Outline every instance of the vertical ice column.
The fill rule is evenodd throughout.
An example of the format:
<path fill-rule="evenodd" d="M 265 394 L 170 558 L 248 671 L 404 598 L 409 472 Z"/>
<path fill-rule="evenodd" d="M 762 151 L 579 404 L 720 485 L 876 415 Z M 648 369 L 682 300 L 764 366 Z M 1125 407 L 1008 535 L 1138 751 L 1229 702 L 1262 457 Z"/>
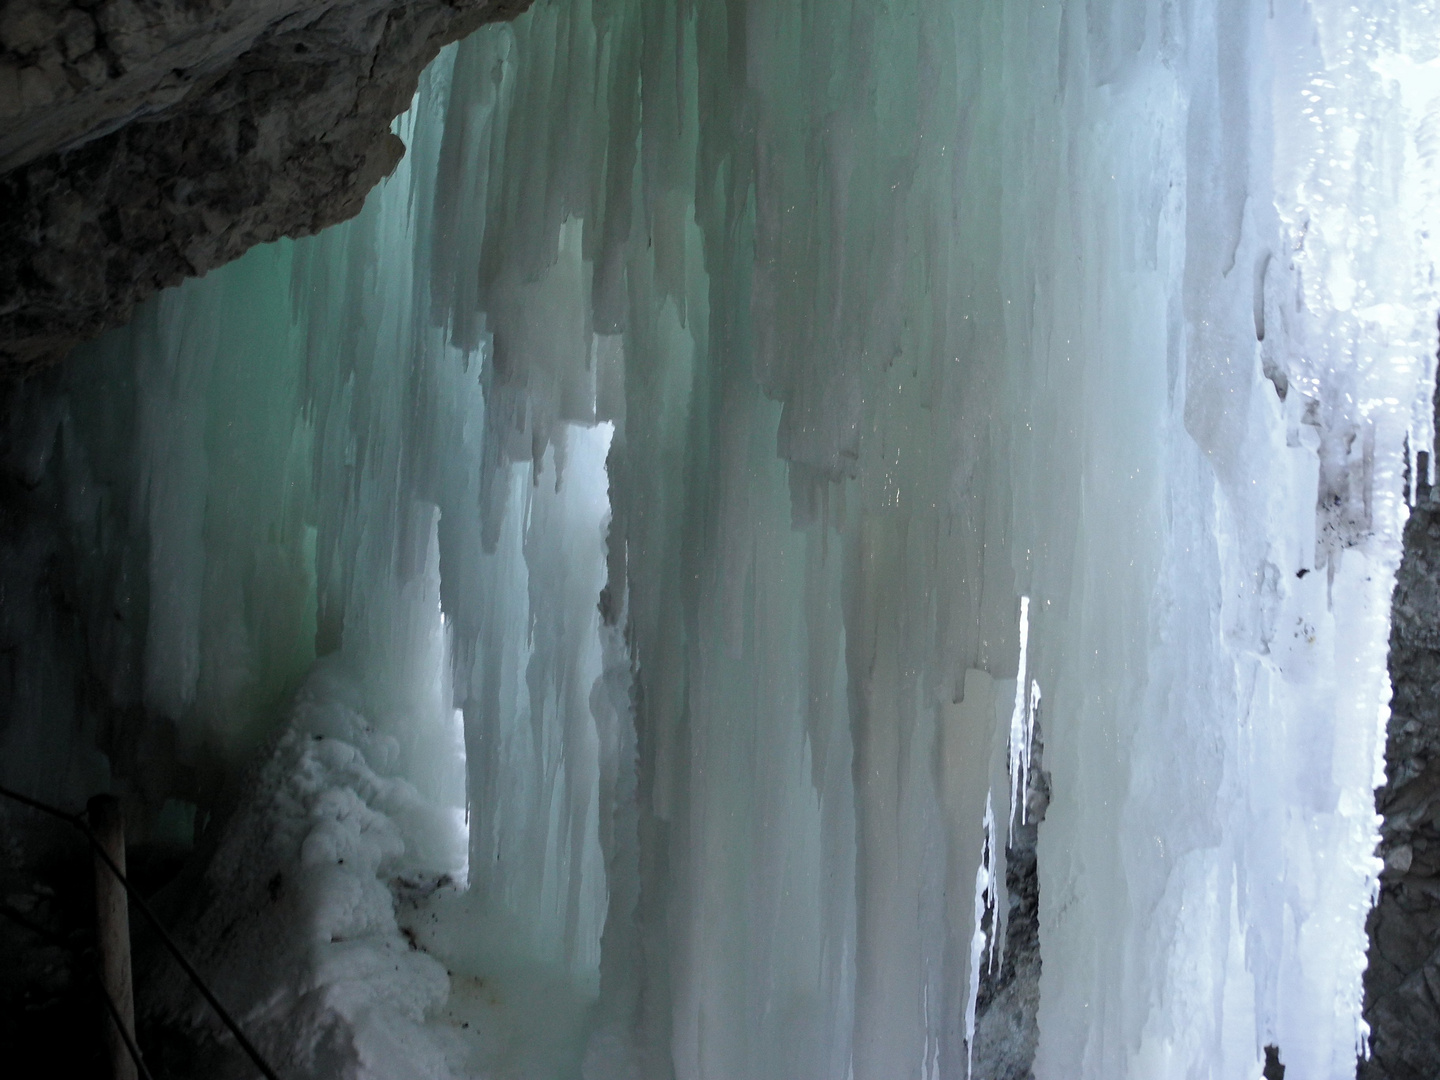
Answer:
<path fill-rule="evenodd" d="M 526 924 L 535 956 L 564 964 L 587 982 L 597 977 L 599 941 L 605 915 L 605 874 L 599 842 L 599 736 L 591 695 L 602 674 L 599 597 L 604 581 L 603 536 L 609 513 L 604 466 L 610 435 L 607 425 L 564 429 L 537 476 L 529 463 L 510 466 L 510 492 L 495 551 L 479 556 L 487 602 L 471 669 L 464 673 L 472 697 L 469 706 L 472 887 Z"/>

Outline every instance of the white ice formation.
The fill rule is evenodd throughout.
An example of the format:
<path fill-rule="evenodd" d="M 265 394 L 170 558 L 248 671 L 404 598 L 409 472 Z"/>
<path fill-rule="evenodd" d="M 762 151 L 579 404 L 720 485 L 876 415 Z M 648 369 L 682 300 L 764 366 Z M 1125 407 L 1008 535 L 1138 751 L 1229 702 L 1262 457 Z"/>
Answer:
<path fill-rule="evenodd" d="M 666 1080 L 908 1080 L 965 1076 L 987 805 L 1002 858 L 1041 687 L 1052 802 L 1038 836 L 1041 924 L 1040 1080 L 1255 1080 L 1265 1043 L 1280 1045 L 1290 1080 L 1353 1077 L 1376 827 L 1372 800 L 1385 710 L 1388 603 L 1404 516 L 1405 449 L 1431 445 L 1440 141 L 1440 14 L 1433 0 L 894 0 L 542 0 L 515 25 L 488 28 L 440 56 L 398 129 L 410 153 L 355 221 L 309 240 L 273 245 L 171 293 L 72 365 L 59 427 L 78 527 L 145 581 L 144 700 L 198 760 L 238 765 L 275 731 L 277 705 L 314 665 L 277 758 L 319 779 L 285 804 L 289 866 L 319 866 L 342 801 L 378 832 L 345 882 L 315 871 L 313 942 L 285 988 L 232 985 L 258 1025 L 285 995 L 321 994 L 356 1076 L 464 1075 Z M 385 970 L 404 923 L 453 973 L 420 961 Z M 456 882 L 383 911 L 377 880 L 430 881 Z M 130 533 L 105 532 L 104 498 L 128 500 Z M 105 410 L 133 399 L 133 425 L 120 431 Z"/>

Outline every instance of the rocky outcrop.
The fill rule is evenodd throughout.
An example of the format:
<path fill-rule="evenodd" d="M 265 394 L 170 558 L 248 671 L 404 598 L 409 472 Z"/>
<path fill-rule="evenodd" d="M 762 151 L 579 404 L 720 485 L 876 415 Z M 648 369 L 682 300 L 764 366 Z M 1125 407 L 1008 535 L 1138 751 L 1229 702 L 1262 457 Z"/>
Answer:
<path fill-rule="evenodd" d="M 1426 487 L 1406 527 L 1404 556 L 1394 593 L 1389 664 L 1393 690 L 1387 742 L 1387 784 L 1377 792 L 1377 807 L 1384 816 L 1380 854 L 1384 860 L 1379 899 L 1368 921 L 1371 940 L 1365 983 L 1365 1017 L 1371 1027 L 1371 1057 L 1360 1065 L 1361 1080 L 1434 1080 L 1440 1060 L 1440 507 Z"/>
<path fill-rule="evenodd" d="M 421 71 L 443 46 L 487 22 L 518 15 L 531 0 L 342 0 L 327 4 L 283 0 L 4 0 L 0 20 L 0 372 L 19 373 L 62 357 L 74 344 L 126 320 L 136 303 L 157 290 L 232 260 L 256 243 L 309 234 L 357 213 L 369 189 L 393 169 L 404 149 L 389 124 L 409 104 Z"/>
<path fill-rule="evenodd" d="M 1038 722 L 1032 735 L 1031 764 L 1025 795 L 1026 809 L 1025 821 L 1014 821 L 1006 851 L 1006 897 L 1008 905 L 1004 947 L 998 964 L 982 968 L 976 1001 L 976 1015 L 970 1074 L 973 1080 L 1030 1080 L 1039 1036 L 1038 1015 L 1041 962 L 1039 935 L 1038 825 L 1044 819 L 1050 797 L 1050 776 L 1043 768 L 1043 738 Z M 987 912 L 987 936 L 993 932 L 992 916 Z"/>

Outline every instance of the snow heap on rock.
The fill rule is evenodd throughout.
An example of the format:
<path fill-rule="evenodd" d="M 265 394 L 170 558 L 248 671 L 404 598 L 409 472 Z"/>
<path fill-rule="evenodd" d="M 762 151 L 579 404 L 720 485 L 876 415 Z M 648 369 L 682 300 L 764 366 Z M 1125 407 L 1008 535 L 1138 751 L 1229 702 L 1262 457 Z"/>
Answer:
<path fill-rule="evenodd" d="M 275 245 L 169 294 L 69 368 L 60 424 L 72 491 L 108 469 L 131 523 L 106 556 L 144 577 L 143 705 L 175 722 L 181 753 L 240 763 L 275 730 L 278 702 L 303 685 L 259 786 L 222 844 L 211 878 L 255 899 L 247 942 L 280 927 L 298 943 L 251 971 L 238 944 L 212 954 L 249 1018 L 301 1076 L 332 1051 L 352 1074 L 894 1080 L 965 1076 L 986 904 L 1005 912 L 1003 850 L 1040 708 L 1052 798 L 1038 841 L 1041 973 L 1037 1078 L 1256 1078 L 1273 1043 L 1294 1080 L 1353 1076 L 1376 829 L 1372 800 L 1385 712 L 1388 609 L 1415 450 L 1430 446 L 1440 25 L 1430 2 L 1093 3 L 544 0 L 512 26 L 489 28 L 441 55 L 397 129 L 410 153 L 357 220 L 309 240 Z M 133 427 L 107 426 L 93 396 L 134 400 Z M 76 510 L 77 530 L 109 519 L 92 505 Z M 448 843 L 468 829 L 465 874 Z"/>

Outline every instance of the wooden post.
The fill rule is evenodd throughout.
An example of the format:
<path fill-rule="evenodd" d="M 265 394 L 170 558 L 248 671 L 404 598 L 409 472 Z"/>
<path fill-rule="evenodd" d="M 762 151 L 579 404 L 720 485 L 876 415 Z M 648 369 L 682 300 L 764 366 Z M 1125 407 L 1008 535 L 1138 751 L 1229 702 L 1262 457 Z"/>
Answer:
<path fill-rule="evenodd" d="M 96 931 L 101 985 L 112 1001 L 132 1041 L 134 1037 L 134 1007 L 127 895 L 120 881 L 97 853 L 93 858 L 96 911 Z M 119 800 L 112 795 L 97 795 L 88 801 L 88 816 L 90 825 L 100 845 L 123 873 L 126 869 L 123 813 Z M 113 1080 L 138 1080 L 137 1070 L 126 1043 L 109 1011 L 102 1006 L 105 1042 L 111 1060 Z"/>

